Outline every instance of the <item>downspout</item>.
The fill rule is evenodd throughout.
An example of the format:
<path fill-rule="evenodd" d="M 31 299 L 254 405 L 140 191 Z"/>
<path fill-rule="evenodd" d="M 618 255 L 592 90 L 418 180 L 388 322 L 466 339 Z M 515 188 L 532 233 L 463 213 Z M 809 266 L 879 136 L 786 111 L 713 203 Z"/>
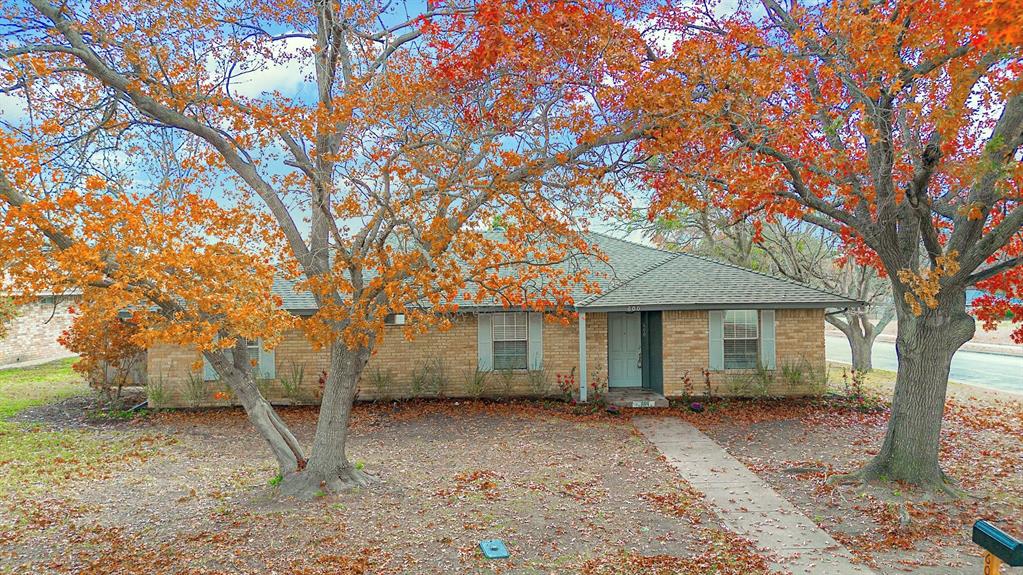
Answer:
<path fill-rule="evenodd" d="M 578 316 L 579 320 L 578 324 L 579 334 L 578 338 L 579 342 L 579 402 L 584 404 L 587 400 L 587 370 L 586 347 L 586 316 L 585 312 L 579 312 Z"/>

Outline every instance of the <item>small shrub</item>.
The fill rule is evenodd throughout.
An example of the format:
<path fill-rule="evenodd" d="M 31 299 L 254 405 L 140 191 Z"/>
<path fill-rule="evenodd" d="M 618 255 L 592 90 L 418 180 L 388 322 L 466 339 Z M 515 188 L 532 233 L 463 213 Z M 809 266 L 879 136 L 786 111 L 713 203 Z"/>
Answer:
<path fill-rule="evenodd" d="M 608 391 L 608 381 L 598 374 L 594 376 L 593 381 L 589 387 L 589 401 L 599 406 L 606 404 L 606 395 Z"/>
<path fill-rule="evenodd" d="M 515 371 L 511 370 L 502 370 L 497 372 L 499 375 L 501 382 L 501 395 L 506 397 L 511 395 L 516 375 Z"/>
<path fill-rule="evenodd" d="M 268 481 L 269 486 L 276 487 L 280 485 L 283 479 L 283 475 L 279 474 L 276 475 Z"/>
<path fill-rule="evenodd" d="M 575 368 L 574 366 L 568 374 L 556 373 L 556 382 L 562 397 L 566 402 L 570 402 L 572 399 L 576 389 L 577 389 L 575 377 Z"/>
<path fill-rule="evenodd" d="M 393 396 L 396 384 L 396 378 L 391 370 L 384 370 L 378 367 L 369 373 L 367 380 L 370 386 L 374 389 L 377 400 L 384 401 L 390 401 Z"/>
<path fill-rule="evenodd" d="M 780 367 L 780 371 L 783 383 L 792 387 L 798 387 L 803 385 L 807 380 L 807 370 L 812 370 L 812 368 L 807 362 L 785 362 Z"/>
<path fill-rule="evenodd" d="M 885 408 L 884 403 L 877 397 L 866 392 L 864 388 L 864 372 L 853 369 L 849 375 L 844 368 L 842 373 L 845 401 L 855 409 L 865 412 L 879 411 Z"/>
<path fill-rule="evenodd" d="M 465 378 L 466 388 L 469 395 L 478 400 L 486 391 L 487 380 L 490 372 L 484 371 L 477 368 L 467 372 Z"/>
<path fill-rule="evenodd" d="M 264 399 L 269 399 L 273 389 L 274 380 L 269 378 L 256 378 L 256 384 L 257 388 Z"/>
<path fill-rule="evenodd" d="M 162 373 L 155 377 L 149 377 L 146 384 L 145 389 L 150 409 L 159 409 L 167 404 L 168 396 L 166 385 L 166 378 Z"/>
<path fill-rule="evenodd" d="M 681 401 L 688 404 L 694 396 L 694 390 L 693 383 L 688 370 L 684 370 L 681 376 L 681 382 L 682 394 Z"/>
<path fill-rule="evenodd" d="M 537 397 L 544 397 L 548 395 L 549 391 L 549 381 L 548 372 L 543 369 L 530 370 L 526 373 L 531 395 Z"/>
<path fill-rule="evenodd" d="M 304 379 L 304 366 L 291 361 L 289 372 L 280 377 L 280 384 L 285 397 L 293 403 L 297 403 L 301 402 L 303 392 L 302 388 Z"/>
<path fill-rule="evenodd" d="M 732 394 L 747 397 L 765 397 L 769 395 L 771 391 L 771 386 L 774 382 L 774 375 L 771 371 L 759 366 L 747 373 L 730 376 L 728 380 L 730 390 Z"/>
<path fill-rule="evenodd" d="M 207 399 L 208 393 L 208 384 L 205 380 L 202 373 L 193 373 L 188 374 L 186 382 L 186 396 L 191 407 L 195 408 L 202 404 Z"/>
<path fill-rule="evenodd" d="M 444 388 L 446 383 L 443 362 L 438 358 L 431 358 L 413 368 L 412 373 L 411 392 L 414 397 L 435 397 L 439 396 Z"/>

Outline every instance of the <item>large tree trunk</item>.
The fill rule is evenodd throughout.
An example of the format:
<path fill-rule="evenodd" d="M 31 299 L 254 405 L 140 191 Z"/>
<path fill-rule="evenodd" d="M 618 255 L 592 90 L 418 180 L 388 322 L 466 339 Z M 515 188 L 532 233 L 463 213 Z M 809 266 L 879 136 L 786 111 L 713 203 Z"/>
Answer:
<path fill-rule="evenodd" d="M 331 362 L 320 408 L 312 454 L 306 467 L 285 477 L 281 485 L 281 493 L 285 495 L 308 498 L 328 492 L 339 492 L 355 487 L 365 486 L 376 480 L 356 467 L 347 457 L 346 446 L 349 419 L 359 380 L 371 353 L 369 348 L 363 347 L 352 350 L 337 342 L 331 349 Z"/>
<path fill-rule="evenodd" d="M 299 442 L 271 405 L 262 395 L 258 388 L 253 375 L 244 342 L 235 347 L 234 354 L 230 355 L 221 352 L 206 352 L 205 356 L 225 384 L 232 390 L 244 409 L 250 421 L 262 438 L 266 441 L 277 460 L 279 471 L 282 477 L 294 473 L 306 466 L 306 458 Z"/>
<path fill-rule="evenodd" d="M 965 291 L 960 290 L 943 290 L 936 309 L 924 308 L 921 315 L 915 315 L 901 298 L 897 298 L 898 330 L 896 348 L 899 365 L 890 418 L 881 451 L 857 475 L 864 480 L 882 479 L 903 481 L 922 486 L 945 486 L 945 477 L 939 466 L 940 435 L 951 359 L 956 350 L 973 337 L 975 321 L 965 310 Z"/>

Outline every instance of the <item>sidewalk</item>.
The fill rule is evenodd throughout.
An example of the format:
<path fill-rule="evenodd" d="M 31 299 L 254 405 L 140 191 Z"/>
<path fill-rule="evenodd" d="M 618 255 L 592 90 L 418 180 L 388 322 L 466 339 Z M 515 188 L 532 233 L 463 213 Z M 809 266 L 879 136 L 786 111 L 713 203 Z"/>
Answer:
<path fill-rule="evenodd" d="M 49 363 L 71 357 L 76 357 L 76 354 L 68 354 L 56 357 L 52 357 L 4 365 L 0 365 L 0 371 L 4 370 L 30 367 Z"/>
<path fill-rule="evenodd" d="M 973 352 L 1023 357 L 1023 345 L 1015 344 L 1005 344 L 973 341 L 969 341 L 963 345 L 960 349 Z M 897 336 L 886 334 L 881 334 L 877 336 L 876 341 L 894 343 Z M 844 336 L 840 331 L 835 330 L 836 334 Z"/>
<path fill-rule="evenodd" d="M 753 541 L 758 548 L 773 555 L 775 568 L 799 575 L 826 573 L 830 575 L 873 575 L 873 571 L 863 566 L 852 563 L 849 551 L 838 543 L 772 489 L 760 478 L 708 437 L 686 422 L 671 418 L 635 417 L 633 423 L 661 452 L 682 477 L 704 494 L 728 527 L 737 533 Z"/>
<path fill-rule="evenodd" d="M 994 332 L 984 331 L 978 321 L 974 339 L 964 344 L 960 349 L 964 351 L 1019 357 L 1023 357 L 1023 345 L 1013 343 L 1011 339 L 1011 333 L 1015 326 L 1003 321 Z M 896 339 L 897 325 L 892 321 L 876 339 L 877 342 L 894 343 Z M 830 324 L 825 323 L 825 335 L 846 338 L 845 334 Z"/>

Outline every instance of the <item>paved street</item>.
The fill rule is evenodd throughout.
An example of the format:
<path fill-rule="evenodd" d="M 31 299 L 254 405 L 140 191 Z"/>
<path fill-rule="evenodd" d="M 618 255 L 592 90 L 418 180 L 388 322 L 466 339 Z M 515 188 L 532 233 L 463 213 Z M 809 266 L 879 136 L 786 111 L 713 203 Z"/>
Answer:
<path fill-rule="evenodd" d="M 980 353 L 960 350 L 953 358 L 950 375 L 951 380 L 961 383 L 985 386 L 1001 390 L 1023 394 L 1023 357 Z M 894 343 L 876 341 L 873 348 L 873 364 L 875 368 L 894 371 L 898 368 Z M 846 339 L 842 336 L 827 335 L 826 340 L 827 360 L 846 363 L 850 362 L 851 353 Z"/>

